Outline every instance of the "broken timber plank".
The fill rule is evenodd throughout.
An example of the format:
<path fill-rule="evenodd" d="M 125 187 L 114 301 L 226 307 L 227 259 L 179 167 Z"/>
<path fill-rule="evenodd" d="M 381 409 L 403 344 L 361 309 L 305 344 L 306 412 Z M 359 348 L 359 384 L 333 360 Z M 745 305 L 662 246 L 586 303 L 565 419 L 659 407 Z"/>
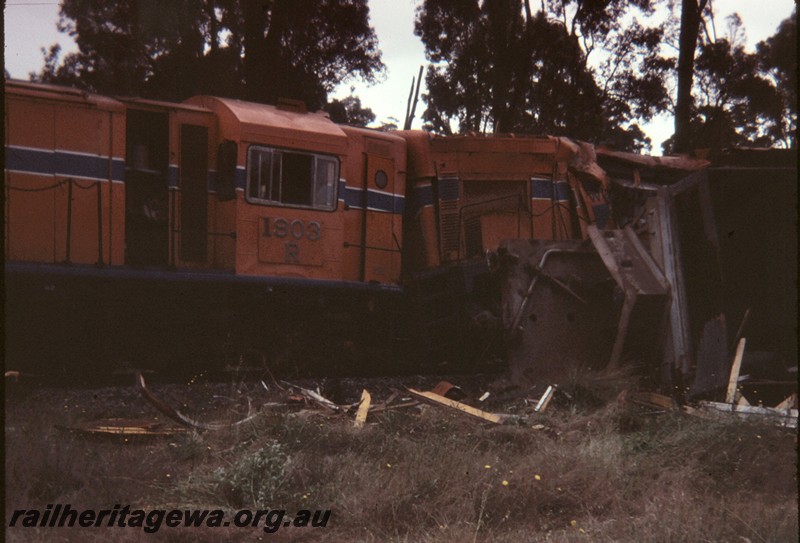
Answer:
<path fill-rule="evenodd" d="M 367 417 L 369 409 L 371 402 L 371 396 L 365 388 L 362 392 L 361 399 L 356 415 L 355 422 L 355 427 L 359 428 L 363 427 L 366 422 Z"/>
<path fill-rule="evenodd" d="M 409 393 L 413 396 L 430 401 L 434 403 L 455 409 L 479 419 L 497 424 L 501 424 L 505 418 L 501 415 L 486 412 L 456 401 L 452 400 L 431 392 L 418 391 L 412 388 L 408 388 Z"/>
<path fill-rule="evenodd" d="M 170 436 L 175 434 L 188 432 L 188 429 L 182 426 L 170 426 L 161 422 L 150 420 L 115 418 L 108 418 L 98 420 L 78 423 L 72 426 L 62 427 L 70 430 L 75 430 L 86 433 L 93 434 L 100 434 L 120 436 Z"/>
<path fill-rule="evenodd" d="M 739 341 L 733 362 L 729 379 L 726 398 L 726 403 L 730 404 L 734 404 L 739 375 L 746 342 L 746 338 L 741 338 Z"/>
<path fill-rule="evenodd" d="M 534 410 L 536 412 L 542 412 L 546 409 L 550 402 L 554 394 L 554 386 L 549 386 L 541 397 Z"/>

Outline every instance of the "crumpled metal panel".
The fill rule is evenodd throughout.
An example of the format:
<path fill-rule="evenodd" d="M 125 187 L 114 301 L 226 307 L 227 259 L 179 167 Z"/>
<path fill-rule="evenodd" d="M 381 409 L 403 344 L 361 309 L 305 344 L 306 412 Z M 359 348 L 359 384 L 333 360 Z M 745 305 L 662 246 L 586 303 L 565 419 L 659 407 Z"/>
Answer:
<path fill-rule="evenodd" d="M 509 367 L 513 378 L 534 382 L 559 382 L 578 372 L 603 368 L 608 362 L 615 336 L 623 295 L 606 269 L 601 258 L 588 242 L 577 240 L 554 241 L 534 240 L 508 240 L 503 243 L 498 253 L 501 268 L 504 275 L 502 298 L 503 324 L 507 334 Z"/>

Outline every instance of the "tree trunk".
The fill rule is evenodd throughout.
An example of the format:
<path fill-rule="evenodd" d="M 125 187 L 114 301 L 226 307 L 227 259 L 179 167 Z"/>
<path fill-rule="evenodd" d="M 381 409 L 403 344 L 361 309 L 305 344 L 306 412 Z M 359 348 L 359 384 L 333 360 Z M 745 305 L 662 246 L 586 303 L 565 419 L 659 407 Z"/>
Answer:
<path fill-rule="evenodd" d="M 266 79 L 266 49 L 264 33 L 265 25 L 265 15 L 259 0 L 248 0 L 243 3 L 244 33 L 244 69 L 247 99 L 257 102 L 264 101 L 264 91 Z"/>
<path fill-rule="evenodd" d="M 686 153 L 691 151 L 691 140 L 690 125 L 693 102 L 691 93 L 693 81 L 694 62 L 702 10 L 708 0 L 690 0 L 682 0 L 681 25 L 679 40 L 678 78 L 677 101 L 675 113 L 675 125 L 674 142 L 672 152 L 679 153 Z"/>

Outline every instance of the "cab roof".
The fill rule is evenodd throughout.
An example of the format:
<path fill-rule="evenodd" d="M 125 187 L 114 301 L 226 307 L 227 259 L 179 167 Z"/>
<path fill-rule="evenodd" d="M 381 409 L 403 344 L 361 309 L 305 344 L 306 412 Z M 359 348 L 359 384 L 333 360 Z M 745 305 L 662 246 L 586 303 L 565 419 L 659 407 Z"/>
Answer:
<path fill-rule="evenodd" d="M 185 102 L 212 110 L 218 115 L 221 137 L 247 143 L 264 144 L 279 147 L 318 151 L 334 154 L 344 154 L 347 149 L 347 137 L 344 131 L 324 114 L 302 112 L 283 107 L 255 103 L 232 99 L 207 96 L 192 97 Z"/>

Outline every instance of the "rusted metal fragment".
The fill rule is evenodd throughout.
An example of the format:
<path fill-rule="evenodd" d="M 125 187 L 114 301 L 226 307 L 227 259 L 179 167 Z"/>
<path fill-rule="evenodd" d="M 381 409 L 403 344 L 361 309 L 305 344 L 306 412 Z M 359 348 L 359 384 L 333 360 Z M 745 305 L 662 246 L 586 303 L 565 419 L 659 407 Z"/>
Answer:
<path fill-rule="evenodd" d="M 466 396 L 462 390 L 457 386 L 447 381 L 441 381 L 430 391 L 434 393 L 453 400 L 459 400 L 465 398 Z"/>

